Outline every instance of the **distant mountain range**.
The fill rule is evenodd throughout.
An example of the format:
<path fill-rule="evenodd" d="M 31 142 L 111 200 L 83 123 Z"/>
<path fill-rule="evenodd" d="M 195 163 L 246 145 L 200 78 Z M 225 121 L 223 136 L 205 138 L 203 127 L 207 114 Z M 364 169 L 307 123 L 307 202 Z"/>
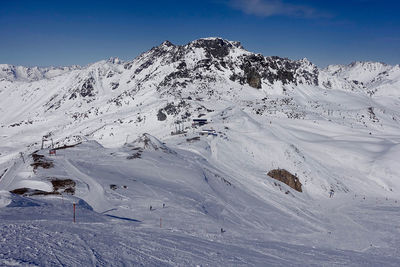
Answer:
<path fill-rule="evenodd" d="M 0 80 L 5 81 L 20 81 L 31 82 L 46 79 L 50 79 L 70 73 L 79 71 L 80 77 L 89 79 L 96 75 L 101 79 L 106 90 L 108 80 L 113 81 L 120 80 L 132 84 L 122 87 L 131 88 L 145 86 L 147 81 L 160 81 L 156 84 L 158 89 L 169 86 L 185 88 L 187 84 L 196 83 L 206 83 L 223 81 L 227 78 L 231 81 L 243 86 L 248 85 L 254 88 L 263 89 L 268 89 L 277 83 L 297 85 L 304 84 L 319 86 L 323 88 L 332 88 L 334 82 L 342 82 L 341 87 L 356 88 L 371 88 L 399 78 L 400 65 L 392 66 L 377 62 L 354 62 L 348 65 L 331 65 L 323 69 L 318 68 L 306 59 L 300 60 L 292 60 L 275 56 L 267 57 L 246 51 L 239 42 L 230 41 L 219 38 L 203 38 L 191 42 L 183 46 L 173 44 L 167 41 L 132 60 L 125 62 L 115 58 L 90 64 L 85 67 L 76 66 L 62 67 L 29 67 L 0 64 Z M 109 89 L 115 90 L 114 85 L 108 82 Z"/>

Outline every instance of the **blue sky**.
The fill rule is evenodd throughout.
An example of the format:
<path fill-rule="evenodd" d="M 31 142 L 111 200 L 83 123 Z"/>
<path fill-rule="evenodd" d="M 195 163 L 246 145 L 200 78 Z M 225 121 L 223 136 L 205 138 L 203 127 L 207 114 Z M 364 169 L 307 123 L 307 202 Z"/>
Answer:
<path fill-rule="evenodd" d="M 365 60 L 380 61 L 392 64 L 400 64 L 400 1 L 390 0 L 219 0 L 185 1 L 181 0 L 113 1 L 74 1 L 28 1 L 18 0 L 8 1 L 2 0 L 0 4 L 0 63 L 31 66 L 68 65 L 77 64 L 82 65 L 115 56 L 125 60 L 131 59 L 166 40 L 179 44 L 185 44 L 192 40 L 203 37 L 218 36 L 226 39 L 240 41 L 247 50 L 268 56 L 273 55 L 297 59 L 306 57 L 319 66 L 325 66 L 329 64 L 347 64 L 356 60 Z"/>

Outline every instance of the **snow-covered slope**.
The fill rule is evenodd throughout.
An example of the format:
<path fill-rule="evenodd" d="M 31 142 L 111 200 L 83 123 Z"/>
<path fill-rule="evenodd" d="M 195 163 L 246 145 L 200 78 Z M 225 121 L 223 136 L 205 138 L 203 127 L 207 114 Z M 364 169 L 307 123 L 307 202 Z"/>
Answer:
<path fill-rule="evenodd" d="M 81 216 L 91 225 L 97 225 L 89 232 L 95 236 L 106 228 L 118 232 L 113 242 L 123 243 L 130 248 L 139 244 L 125 239 L 122 232 L 133 227 L 135 236 L 140 232 L 146 247 L 138 255 L 149 249 L 163 251 L 156 257 L 167 258 L 166 262 L 143 255 L 143 264 L 214 264 L 209 259 L 213 254 L 205 247 L 226 248 L 226 253 L 218 254 L 216 262 L 221 265 L 260 264 L 267 262 L 277 265 L 323 264 L 324 254 L 332 264 L 352 264 L 349 258 L 366 259 L 366 264 L 399 263 L 398 252 L 400 241 L 395 223 L 399 216 L 400 176 L 397 161 L 400 156 L 399 136 L 400 68 L 379 63 L 356 63 L 319 69 L 306 59 L 294 61 L 286 58 L 266 57 L 246 51 L 239 43 L 216 38 L 204 38 L 179 47 L 167 41 L 131 61 L 123 62 L 117 59 L 104 60 L 82 68 L 42 69 L 4 66 L 0 81 L 0 190 L 25 192 L 25 197 L 17 197 L 6 192 L 0 193 L 0 213 L 17 232 L 25 233 L 24 227 L 15 221 L 20 211 L 29 213 L 28 220 L 38 218 L 33 211 L 41 211 L 57 222 L 54 230 L 66 224 L 61 209 L 51 207 L 81 201 Z M 92 250 L 92 264 L 112 264 L 119 249 L 105 255 L 106 238 L 94 238 L 99 244 L 81 245 Z M 271 170 L 285 169 L 301 182 L 301 193 L 267 175 Z M 186 257 L 175 257 L 159 239 L 164 239 L 176 244 L 186 239 L 187 244 L 203 243 L 197 250 L 190 250 L 187 246 L 175 245 Z M 277 252 L 279 245 L 284 251 L 295 250 L 299 264 L 281 258 L 285 253 Z M 82 232 L 70 226 L 64 243 L 75 242 Z M 54 187 L 54 178 L 74 186 L 74 193 Z M 24 261 L 10 251 L 2 250 L 10 261 Z M 52 142 L 59 148 L 56 156 L 48 156 L 48 148 Z M 205 118 L 209 123 L 204 126 L 191 125 L 195 118 Z M 137 263 L 139 258 L 125 256 L 123 263 Z M 31 223 L 28 227 L 46 228 L 48 223 Z M 214 135 L 198 135 L 201 130 L 213 130 Z M 77 264 L 62 258 L 58 264 Z M 29 261 L 38 254 L 23 254 Z M 48 263 L 44 256 L 36 264 Z M 77 241 L 81 244 L 89 241 L 85 237 Z M 10 235 L 3 230 L 2 235 L 6 240 Z M 160 230 L 160 217 L 166 230 Z M 314 256 L 303 256 L 312 249 Z M 335 191 L 333 199 L 328 197 L 331 190 Z M 240 256 L 235 255 L 241 250 L 246 252 Z"/>
<path fill-rule="evenodd" d="M 36 196 L 24 197 L 2 192 L 0 198 L 6 207 L 0 209 L 2 229 L 0 233 L 2 245 L 0 249 L 2 264 L 65 265 L 121 265 L 125 264 L 174 265 L 290 265 L 370 265 L 383 264 L 394 267 L 399 263 L 398 252 L 399 237 L 391 235 L 398 230 L 391 225 L 398 217 L 398 204 L 392 199 L 338 192 L 334 199 L 324 197 L 313 199 L 265 177 L 263 182 L 254 181 L 255 173 L 247 172 L 248 165 L 243 164 L 244 170 L 216 168 L 213 160 L 209 160 L 198 153 L 204 145 L 207 151 L 207 140 L 201 140 L 192 148 L 193 152 L 177 148 L 173 150 L 152 136 L 147 134 L 121 148 L 106 149 L 93 140 L 76 146 L 57 150 L 57 156 L 48 156 L 47 150 L 35 152 L 35 155 L 43 155 L 42 161 L 52 161 L 53 167 L 46 169 L 39 167 L 32 173 L 32 166 L 35 156 L 16 162 L 8 172 L 2 185 L 12 180 L 4 189 L 10 190 L 26 186 L 38 190 L 53 192 L 52 181 L 60 181 L 72 178 L 75 182 L 73 195 L 58 187 L 59 194 L 44 195 L 39 191 Z M 72 202 L 77 203 L 76 224 L 72 224 Z M 249 177 L 240 178 L 241 171 L 246 171 Z M 232 164 L 239 164 L 233 156 Z"/>

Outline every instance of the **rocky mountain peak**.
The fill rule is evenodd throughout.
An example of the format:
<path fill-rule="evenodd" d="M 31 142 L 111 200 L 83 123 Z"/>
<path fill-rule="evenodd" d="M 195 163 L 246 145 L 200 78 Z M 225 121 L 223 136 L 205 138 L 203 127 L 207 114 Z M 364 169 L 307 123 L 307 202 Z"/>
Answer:
<path fill-rule="evenodd" d="M 248 86 L 257 89 L 266 89 L 279 81 L 284 85 L 295 84 L 293 85 L 303 84 L 318 85 L 318 68 L 306 59 L 296 61 L 279 57 L 266 57 L 260 54 L 255 54 L 245 50 L 239 42 L 231 41 L 216 37 L 197 39 L 185 45 L 175 45 L 167 41 L 143 54 L 131 62 L 126 63 L 124 67 L 127 71 L 134 72 L 130 76 L 134 82 L 129 85 L 138 84 L 140 88 L 146 87 L 146 83 L 157 81 L 156 88 L 160 92 L 177 96 L 195 94 L 199 92 L 195 87 L 200 87 L 210 95 L 218 94 L 214 89 L 217 83 L 219 88 L 233 82 L 240 86 Z"/>
<path fill-rule="evenodd" d="M 227 47 L 231 48 L 235 47 L 238 48 L 243 49 L 243 47 L 240 42 L 227 40 L 219 37 L 211 37 L 207 38 L 202 38 L 189 42 L 188 45 L 191 46 L 206 48 L 211 47 Z"/>
<path fill-rule="evenodd" d="M 123 62 L 117 57 L 111 57 L 106 61 L 113 64 L 120 64 Z"/>
<path fill-rule="evenodd" d="M 222 58 L 228 55 L 229 55 L 230 50 L 236 48 L 243 49 L 242 45 L 238 42 L 234 41 L 229 41 L 221 38 L 213 37 L 211 38 L 202 38 L 191 42 L 187 45 L 188 47 L 201 48 L 205 50 L 207 56 L 211 56 L 217 58 Z"/>
<path fill-rule="evenodd" d="M 167 40 L 163 42 L 160 46 L 170 47 L 174 47 L 175 45 L 169 41 Z"/>

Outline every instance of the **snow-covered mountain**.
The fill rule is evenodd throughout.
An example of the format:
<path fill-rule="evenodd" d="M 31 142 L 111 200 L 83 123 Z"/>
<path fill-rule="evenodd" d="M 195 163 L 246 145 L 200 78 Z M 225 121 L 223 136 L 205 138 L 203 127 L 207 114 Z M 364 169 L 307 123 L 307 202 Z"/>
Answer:
<path fill-rule="evenodd" d="M 18 196 L 3 192 L 0 196 L 0 216 L 14 224 L 20 210 L 32 216 L 35 211 L 51 214 L 52 222 L 64 228 L 63 214 L 58 201 L 81 201 L 81 216 L 94 227 L 90 231 L 92 237 L 110 227 L 118 233 L 115 242 L 130 243 L 123 233 L 135 219 L 135 233 L 152 244 L 145 248 L 156 250 L 169 259 L 169 264 L 212 263 L 207 256 L 199 258 L 199 252 L 210 246 L 219 249 L 230 246 L 231 252 L 219 256 L 216 264 L 292 264 L 268 257 L 268 246 L 273 255 L 283 255 L 277 250 L 289 251 L 293 248 L 299 264 L 325 264 L 316 258 L 330 254 L 328 261 L 340 264 L 351 264 L 350 258 L 366 258 L 369 264 L 398 264 L 398 228 L 388 226 L 397 219 L 400 196 L 400 173 L 397 162 L 400 155 L 400 67 L 370 62 L 356 62 L 346 66 L 336 65 L 321 69 L 305 59 L 297 60 L 259 55 L 245 50 L 240 43 L 217 38 L 203 38 L 181 46 L 166 41 L 130 61 L 113 58 L 82 67 L 44 68 L 0 65 L 0 189 L 25 195 Z M 187 239 L 187 244 L 204 243 L 196 253 L 184 245 L 177 245 L 180 250 L 191 255 L 176 258 L 163 242 L 155 242 L 148 233 L 159 227 L 161 217 L 168 226 L 165 231 L 157 230 L 158 238 L 173 241 Z M 107 240 L 102 238 L 90 248 L 104 258 L 94 258 L 106 265 L 116 260 L 117 250 L 108 255 L 104 250 Z M 15 253 L 0 249 L 0 254 L 16 261 Z M 140 257 L 133 259 L 125 255 L 122 263 L 140 263 Z M 58 149 L 56 157 L 48 155 L 52 141 Z M 205 126 L 193 125 L 193 119 L 208 119 Z M 48 223 L 31 224 L 47 232 Z M 312 260 L 304 256 L 311 250 L 318 256 Z M 242 260 L 231 251 L 245 251 Z M 52 264 L 44 257 L 34 264 Z M 147 264 L 166 264 L 157 258 Z M 58 263 L 75 264 L 66 258 Z M 23 254 L 29 260 L 38 254 Z M 24 232 L 23 226 L 16 226 L 18 233 Z M 222 238 L 220 228 L 228 230 Z M 76 235 L 71 234 L 66 243 L 74 239 Z M 328 198 L 332 189 L 335 198 Z M 100 219 L 106 226 L 97 226 Z M 161 207 L 167 203 L 168 210 Z"/>
<path fill-rule="evenodd" d="M 44 79 L 48 79 L 76 69 L 80 69 L 80 66 L 60 67 L 31 67 L 17 66 L 6 64 L 0 64 L 0 80 L 3 81 L 5 80 L 10 81 L 15 81 L 17 80 L 29 82 Z"/>
<path fill-rule="evenodd" d="M 324 71 L 333 76 L 346 81 L 349 81 L 367 91 L 368 94 L 373 95 L 377 92 L 379 95 L 394 96 L 398 96 L 398 90 L 395 89 L 399 87 L 400 69 L 400 65 L 392 66 L 378 62 L 354 62 L 346 66 L 340 65 L 332 65 L 327 67 Z"/>

